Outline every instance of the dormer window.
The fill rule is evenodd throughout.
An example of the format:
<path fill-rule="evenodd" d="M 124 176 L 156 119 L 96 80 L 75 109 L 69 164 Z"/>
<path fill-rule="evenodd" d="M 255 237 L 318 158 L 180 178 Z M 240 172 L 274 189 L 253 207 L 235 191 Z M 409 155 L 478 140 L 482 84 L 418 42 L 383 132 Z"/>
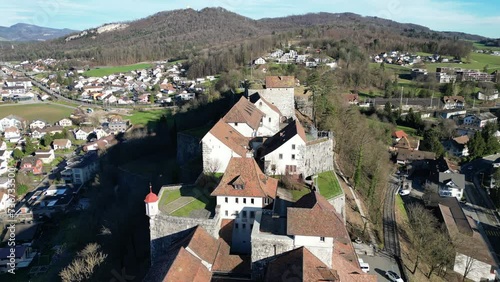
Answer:
<path fill-rule="evenodd" d="M 239 190 L 243 190 L 245 185 L 245 181 L 243 180 L 241 176 L 238 176 L 233 182 L 232 184 L 233 188 Z"/>

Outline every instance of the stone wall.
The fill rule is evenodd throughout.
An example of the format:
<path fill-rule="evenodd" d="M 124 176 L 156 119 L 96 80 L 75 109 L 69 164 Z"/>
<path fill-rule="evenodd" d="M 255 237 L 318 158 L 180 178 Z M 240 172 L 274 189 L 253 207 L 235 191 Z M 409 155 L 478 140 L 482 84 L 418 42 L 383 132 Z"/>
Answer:
<path fill-rule="evenodd" d="M 305 177 L 317 174 L 322 172 L 329 171 L 334 169 L 333 158 L 333 140 L 328 138 L 323 138 L 317 140 L 308 142 L 306 145 L 305 163 L 304 174 Z"/>
<path fill-rule="evenodd" d="M 328 202 L 335 208 L 336 212 L 340 214 L 344 223 L 345 224 L 346 224 L 346 220 L 345 201 L 345 195 L 343 192 L 342 194 L 330 199 L 328 199 Z"/>
<path fill-rule="evenodd" d="M 252 94 L 257 92 L 267 101 L 275 105 L 281 112 L 283 116 L 287 117 L 291 117 L 295 118 L 295 107 L 294 92 L 294 88 L 271 88 L 269 89 L 249 89 L 249 93 Z"/>
<path fill-rule="evenodd" d="M 150 220 L 150 225 L 151 259 L 152 264 L 171 246 L 173 242 L 184 237 L 189 233 L 189 229 L 199 225 L 206 229 L 208 233 L 218 239 L 218 218 L 210 219 L 204 219 L 180 217 L 171 216 L 169 215 L 159 214 Z"/>
<path fill-rule="evenodd" d="M 310 96 L 298 97 L 296 95 L 295 100 L 295 106 L 298 111 L 305 116 L 309 117 L 309 118 L 313 119 L 313 106 L 312 99 L 310 99 Z"/>
<path fill-rule="evenodd" d="M 202 156 L 201 138 L 180 132 L 177 135 L 177 162 L 179 165 L 183 165 L 190 161 Z"/>

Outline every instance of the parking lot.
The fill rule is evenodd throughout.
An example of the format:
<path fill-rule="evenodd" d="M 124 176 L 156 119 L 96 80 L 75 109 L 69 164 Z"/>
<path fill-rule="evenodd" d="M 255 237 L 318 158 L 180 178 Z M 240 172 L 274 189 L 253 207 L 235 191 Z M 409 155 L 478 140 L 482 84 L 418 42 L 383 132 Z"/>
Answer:
<path fill-rule="evenodd" d="M 399 270 L 396 263 L 392 258 L 381 253 L 377 252 L 375 256 L 371 256 L 359 255 L 362 260 L 370 265 L 370 269 L 369 274 L 377 274 L 377 281 L 391 281 L 385 277 L 385 273 L 387 270 L 391 270 L 399 274 Z"/>

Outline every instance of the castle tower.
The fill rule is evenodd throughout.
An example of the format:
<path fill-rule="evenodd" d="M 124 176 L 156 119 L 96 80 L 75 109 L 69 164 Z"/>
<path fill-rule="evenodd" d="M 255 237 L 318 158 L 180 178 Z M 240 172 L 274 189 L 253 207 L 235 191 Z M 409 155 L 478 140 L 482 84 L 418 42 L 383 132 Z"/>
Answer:
<path fill-rule="evenodd" d="M 152 187 L 150 183 L 150 193 L 146 196 L 144 201 L 146 206 L 146 212 L 147 216 L 151 217 L 151 218 L 158 214 L 158 200 L 159 200 L 158 196 L 154 193 L 152 191 Z"/>

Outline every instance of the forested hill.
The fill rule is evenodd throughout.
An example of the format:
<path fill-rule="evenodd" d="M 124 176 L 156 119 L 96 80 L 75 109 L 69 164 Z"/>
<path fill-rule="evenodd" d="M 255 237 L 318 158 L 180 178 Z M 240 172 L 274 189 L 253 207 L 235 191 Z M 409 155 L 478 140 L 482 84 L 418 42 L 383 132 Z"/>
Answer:
<path fill-rule="evenodd" d="M 259 48 L 252 50 L 252 54 L 256 55 L 273 42 L 291 40 L 299 37 L 303 39 L 320 39 L 324 37 L 336 40 L 346 39 L 363 46 L 378 38 L 379 48 L 396 47 L 406 48 L 426 43 L 431 40 L 436 41 L 454 38 L 472 39 L 470 34 L 435 32 L 425 27 L 412 24 L 404 24 L 374 17 L 365 17 L 350 13 L 335 14 L 327 13 L 310 14 L 269 19 L 254 20 L 220 8 L 206 8 L 199 11 L 187 9 L 162 12 L 136 21 L 121 23 L 118 28 L 109 25 L 49 41 L 36 43 L 16 43 L 12 49 L 11 43 L 0 42 L 0 60 L 18 60 L 51 57 L 58 58 L 80 58 L 90 60 L 97 64 L 121 64 L 168 58 L 187 58 L 205 49 L 219 49 L 228 45 L 237 46 L 248 40 L 253 41 L 257 38 L 272 37 L 267 44 L 261 44 Z M 478 40 L 482 37 L 471 36 Z"/>

